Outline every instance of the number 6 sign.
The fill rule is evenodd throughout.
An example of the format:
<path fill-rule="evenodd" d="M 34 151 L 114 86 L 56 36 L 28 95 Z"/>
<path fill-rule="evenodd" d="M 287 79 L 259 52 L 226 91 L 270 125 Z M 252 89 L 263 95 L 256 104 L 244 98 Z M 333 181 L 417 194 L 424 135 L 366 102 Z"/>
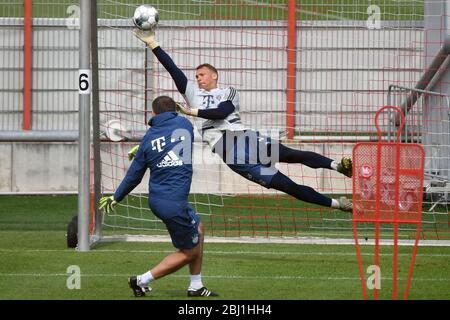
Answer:
<path fill-rule="evenodd" d="M 91 82 L 90 84 L 91 78 L 91 70 L 87 69 L 80 69 L 79 72 L 79 94 L 90 94 L 91 92 Z"/>

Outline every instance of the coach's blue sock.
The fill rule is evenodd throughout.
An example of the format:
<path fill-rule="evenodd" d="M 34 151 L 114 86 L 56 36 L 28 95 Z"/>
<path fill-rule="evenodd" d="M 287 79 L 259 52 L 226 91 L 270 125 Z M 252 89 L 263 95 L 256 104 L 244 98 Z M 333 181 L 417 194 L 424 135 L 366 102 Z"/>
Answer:
<path fill-rule="evenodd" d="M 298 185 L 289 178 L 280 172 L 277 172 L 271 180 L 270 187 L 284 192 L 298 199 L 303 201 L 320 205 L 328 207 L 331 207 L 332 203 L 332 199 L 326 196 L 321 194 L 310 187 L 302 185 Z"/>

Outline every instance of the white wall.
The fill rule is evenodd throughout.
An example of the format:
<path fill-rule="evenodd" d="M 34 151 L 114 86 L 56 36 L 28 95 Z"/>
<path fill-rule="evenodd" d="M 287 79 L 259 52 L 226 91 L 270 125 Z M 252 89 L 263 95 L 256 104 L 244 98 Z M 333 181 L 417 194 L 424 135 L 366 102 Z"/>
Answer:
<path fill-rule="evenodd" d="M 77 193 L 78 187 L 78 152 L 76 143 L 0 143 L 0 193 Z M 219 194 L 228 193 L 266 193 L 273 192 L 249 181 L 232 172 L 218 157 L 210 152 L 209 147 L 200 143 L 195 143 L 193 157 L 194 171 L 193 182 L 191 192 Z M 293 179 L 296 183 L 305 184 L 327 193 L 349 193 L 351 186 L 351 180 L 329 170 L 311 169 L 301 165 L 292 165 L 280 164 L 279 169 Z M 117 188 L 129 165 L 128 158 L 114 155 L 129 149 L 135 144 L 130 144 L 123 145 L 115 144 L 111 153 L 106 156 L 115 158 L 108 159 L 108 163 L 114 163 L 115 167 L 102 165 L 104 179 L 103 192 L 112 192 Z M 304 150 L 314 151 L 335 159 L 340 154 L 351 155 L 352 144 L 339 145 L 315 143 L 299 145 Z M 135 192 L 142 193 L 148 192 L 148 172 Z"/>
<path fill-rule="evenodd" d="M 311 21 L 298 26 L 296 130 L 316 132 L 372 130 L 374 111 L 385 103 L 389 83 L 412 86 L 423 70 L 423 28 L 416 22 L 388 22 L 379 30 L 368 30 L 363 21 L 347 23 L 332 21 Z M 214 28 L 197 24 L 191 29 L 189 23 L 179 22 L 185 27 L 171 27 L 169 22 L 157 30 L 158 40 L 189 77 L 193 79 L 195 66 L 203 62 L 211 62 L 221 70 L 220 81 L 222 85 L 232 85 L 240 90 L 242 120 L 252 128 L 285 128 L 286 90 L 286 31 L 282 24 L 271 23 L 271 30 L 261 23 L 228 29 L 230 25 L 243 22 L 230 22 L 210 21 Z M 41 22 L 37 18 L 33 35 L 33 86 L 32 125 L 34 130 L 78 130 L 78 93 L 76 84 L 78 63 L 78 29 L 68 29 L 63 19 L 47 19 Z M 143 64 L 145 53 L 142 45 L 131 33 L 132 27 L 127 20 L 113 26 L 101 21 L 99 35 L 101 121 L 105 121 L 112 115 L 126 121 L 135 129 L 144 130 L 144 79 Z M 77 149 L 74 143 L 0 143 L 0 192 L 77 192 Z M 0 39 L 0 130 L 21 130 L 23 38 L 19 19 L 0 19 Z M 266 192 L 234 174 L 220 163 L 204 169 L 206 176 L 197 169 L 194 179 L 193 192 Z M 290 166 L 283 169 L 297 181 L 328 192 L 336 192 L 347 188 L 345 181 L 320 171 Z M 150 96 L 165 93 L 181 99 L 166 71 L 156 63 L 152 62 L 148 87 Z M 351 152 L 351 145 L 317 143 L 304 146 L 336 159 Z M 128 164 L 121 159 L 116 159 L 120 166 L 108 173 L 114 178 L 105 187 L 113 189 L 124 173 Z M 146 181 L 139 190 L 146 192 Z M 131 114 L 126 108 L 133 108 Z"/>

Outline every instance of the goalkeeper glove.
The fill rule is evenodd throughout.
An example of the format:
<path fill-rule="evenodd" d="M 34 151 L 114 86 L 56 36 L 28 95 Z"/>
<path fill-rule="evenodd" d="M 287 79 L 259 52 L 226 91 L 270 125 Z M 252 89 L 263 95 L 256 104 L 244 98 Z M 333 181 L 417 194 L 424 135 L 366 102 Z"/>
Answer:
<path fill-rule="evenodd" d="M 179 103 L 176 103 L 176 107 L 177 111 L 187 115 L 196 116 L 198 115 L 198 109 L 190 108 L 189 106 L 185 106 Z"/>
<path fill-rule="evenodd" d="M 130 148 L 130 151 L 126 154 L 128 154 L 128 157 L 129 161 L 132 161 L 134 157 L 135 157 L 137 152 L 139 148 L 139 145 L 134 146 L 131 150 Z"/>
<path fill-rule="evenodd" d="M 116 206 L 118 202 L 114 199 L 114 196 L 105 196 L 101 198 L 100 201 L 99 209 L 104 211 L 104 212 L 108 214 L 113 211 L 114 211 L 114 207 Z"/>
<path fill-rule="evenodd" d="M 135 28 L 133 31 L 134 35 L 140 40 L 153 50 L 154 49 L 159 46 L 159 45 L 155 38 L 155 31 L 153 30 L 149 30 L 145 31 L 140 29 Z"/>

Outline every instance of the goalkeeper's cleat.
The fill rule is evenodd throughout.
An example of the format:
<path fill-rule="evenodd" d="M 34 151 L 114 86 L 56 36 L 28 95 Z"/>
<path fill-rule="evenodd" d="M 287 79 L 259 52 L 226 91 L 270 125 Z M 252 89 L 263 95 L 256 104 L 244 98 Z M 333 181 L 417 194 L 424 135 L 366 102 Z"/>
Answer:
<path fill-rule="evenodd" d="M 342 211 L 348 212 L 352 212 L 353 208 L 353 203 L 348 199 L 344 197 L 340 197 L 338 201 L 339 203 L 339 209 Z"/>
<path fill-rule="evenodd" d="M 146 294 L 146 292 L 150 292 L 152 290 L 151 288 L 147 286 L 143 287 L 138 285 L 137 281 L 138 281 L 136 276 L 130 276 L 128 280 L 129 287 L 131 288 L 135 297 L 144 297 Z"/>
<path fill-rule="evenodd" d="M 352 177 L 352 161 L 350 157 L 343 157 L 337 167 L 337 171 L 341 173 L 350 178 Z"/>
<path fill-rule="evenodd" d="M 189 289 L 188 288 L 187 295 L 189 297 L 215 297 L 219 296 L 218 294 L 213 292 L 209 290 L 205 287 L 203 287 L 197 290 Z"/>

